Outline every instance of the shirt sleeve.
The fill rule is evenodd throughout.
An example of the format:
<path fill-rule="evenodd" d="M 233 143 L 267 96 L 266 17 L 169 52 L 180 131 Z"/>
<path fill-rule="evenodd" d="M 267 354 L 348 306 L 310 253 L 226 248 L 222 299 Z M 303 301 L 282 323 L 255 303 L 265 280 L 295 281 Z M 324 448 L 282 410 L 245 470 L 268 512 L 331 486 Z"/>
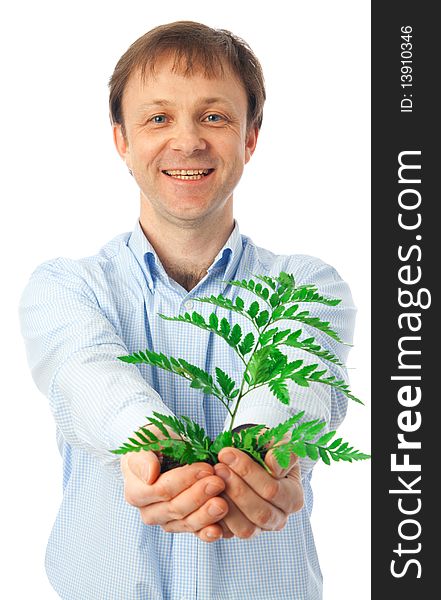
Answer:
<path fill-rule="evenodd" d="M 328 385 L 312 382 L 309 387 L 302 387 L 287 379 L 290 401 L 289 405 L 282 404 L 265 385 L 249 392 L 241 401 L 234 423 L 235 427 L 248 423 L 264 424 L 269 427 L 274 427 L 302 410 L 306 412 L 299 423 L 317 419 L 323 420 L 327 423 L 318 437 L 339 427 L 346 414 L 348 400 L 342 392 Z M 301 338 L 314 337 L 318 345 L 337 356 L 344 365 L 353 337 L 356 310 L 354 306 L 349 287 L 340 277 L 334 268 L 317 259 L 309 258 L 302 267 L 300 273 L 295 273 L 295 278 L 299 285 L 315 284 L 322 296 L 341 299 L 341 303 L 333 307 L 317 303 L 300 303 L 299 310 L 309 310 L 312 317 L 318 317 L 323 321 L 328 321 L 345 344 L 341 344 L 326 334 L 312 327 L 293 321 L 280 321 L 279 327 L 294 330 L 301 328 L 303 332 Z M 347 371 L 345 367 L 336 365 L 302 350 L 281 345 L 280 350 L 287 355 L 289 362 L 299 359 L 304 361 L 303 365 L 318 364 L 318 370 L 326 370 L 340 380 L 348 381 Z M 302 477 L 306 476 L 311 470 L 316 461 L 303 457 L 300 461 Z M 286 267 L 280 270 L 296 272 Z M 226 426 L 230 425 L 228 418 Z M 275 272 L 272 276 L 279 274 Z"/>
<path fill-rule="evenodd" d="M 50 406 L 57 425 L 67 443 L 90 453 L 105 465 L 119 465 L 119 457 L 109 451 L 117 448 L 156 411 L 168 415 L 172 414 L 159 395 L 143 378 L 137 367 L 120 361 L 116 358 L 129 352 L 112 324 L 102 311 L 95 295 L 84 274 L 65 266 L 74 262 L 58 259 L 42 265 L 34 272 L 22 295 L 19 307 L 20 322 L 29 364 L 33 378 L 41 392 L 48 397 Z"/>

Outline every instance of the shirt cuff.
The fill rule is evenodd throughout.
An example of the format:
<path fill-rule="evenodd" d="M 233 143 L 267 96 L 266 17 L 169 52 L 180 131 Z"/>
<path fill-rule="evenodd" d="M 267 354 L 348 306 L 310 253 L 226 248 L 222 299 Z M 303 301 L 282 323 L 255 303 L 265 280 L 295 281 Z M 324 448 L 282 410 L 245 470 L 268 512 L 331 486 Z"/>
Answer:
<path fill-rule="evenodd" d="M 134 433 L 144 426 L 148 424 L 149 418 L 154 416 L 153 413 L 156 412 L 169 416 L 174 416 L 173 412 L 171 412 L 165 404 L 161 408 L 149 406 L 147 398 L 146 402 L 127 406 L 120 411 L 108 425 L 108 444 L 110 449 L 114 450 L 120 447 L 130 437 L 134 437 Z"/>

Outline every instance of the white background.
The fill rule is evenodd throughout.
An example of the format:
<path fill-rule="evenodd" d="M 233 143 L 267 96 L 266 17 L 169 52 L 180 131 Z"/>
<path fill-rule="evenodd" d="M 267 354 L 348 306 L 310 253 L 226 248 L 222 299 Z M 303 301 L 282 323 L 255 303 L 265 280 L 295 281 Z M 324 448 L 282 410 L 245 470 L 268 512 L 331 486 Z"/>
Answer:
<path fill-rule="evenodd" d="M 370 452 L 370 321 L 370 246 L 370 110 L 369 101 L 370 7 L 367 1 L 266 2 L 262 4 L 227 0 L 213 4 L 195 0 L 152 3 L 134 0 L 98 2 L 80 0 L 70 3 L 45 0 L 11 3 L 0 19 L 2 94 L 1 256 L 3 335 L 1 347 L 2 397 L 1 426 L 2 467 L 1 522 L 4 570 L 0 584 L 0 597 L 21 600 L 31 596 L 50 600 L 58 597 L 47 582 L 43 565 L 46 542 L 61 499 L 61 461 L 56 447 L 54 425 L 46 400 L 36 389 L 29 374 L 17 319 L 18 298 L 32 270 L 42 261 L 60 255 L 79 257 L 93 254 L 107 241 L 122 232 L 131 230 L 138 215 L 138 192 L 113 147 L 107 109 L 107 82 L 119 57 L 136 38 L 158 24 L 187 18 L 234 31 L 249 43 L 261 61 L 265 73 L 268 97 L 258 147 L 235 194 L 235 214 L 242 232 L 252 238 L 254 242 L 277 253 L 306 253 L 315 255 L 334 265 L 351 287 L 358 314 L 355 342 L 349 361 L 352 390 L 366 401 L 365 407 L 352 403 L 339 433 L 364 452 Z M 370 596 L 370 463 L 317 465 L 313 479 L 315 495 L 313 526 L 325 583 L 324 600 L 367 600 Z"/>

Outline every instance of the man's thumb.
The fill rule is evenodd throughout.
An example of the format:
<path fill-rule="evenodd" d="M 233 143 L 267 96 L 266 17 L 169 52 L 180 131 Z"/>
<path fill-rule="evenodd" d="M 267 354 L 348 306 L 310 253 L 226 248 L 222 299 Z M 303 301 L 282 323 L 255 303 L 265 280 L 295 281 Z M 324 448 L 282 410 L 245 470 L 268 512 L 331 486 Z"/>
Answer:
<path fill-rule="evenodd" d="M 158 459 L 154 452 L 141 450 L 139 453 L 134 453 L 130 456 L 129 463 L 129 467 L 134 474 L 143 482 L 149 484 L 156 480 L 160 470 L 160 464 Z"/>

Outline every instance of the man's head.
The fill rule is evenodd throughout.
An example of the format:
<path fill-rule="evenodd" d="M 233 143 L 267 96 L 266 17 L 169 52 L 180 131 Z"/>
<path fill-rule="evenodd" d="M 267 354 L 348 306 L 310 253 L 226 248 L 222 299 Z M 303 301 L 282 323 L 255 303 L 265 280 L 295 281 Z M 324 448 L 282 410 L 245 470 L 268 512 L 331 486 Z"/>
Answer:
<path fill-rule="evenodd" d="M 122 102 L 126 86 L 131 76 L 138 71 L 142 77 L 154 74 L 157 61 L 165 55 L 174 56 L 174 69 L 190 76 L 199 70 L 209 79 L 224 74 L 225 64 L 243 84 L 247 98 L 247 126 L 260 128 L 262 123 L 263 109 L 266 96 L 262 68 L 257 58 L 245 41 L 226 30 L 212 28 L 200 23 L 189 21 L 179 21 L 155 27 L 133 43 L 117 63 L 109 83 L 110 92 L 109 97 L 110 116 L 112 124 L 120 124 L 125 132 Z"/>
<path fill-rule="evenodd" d="M 139 186 L 141 193 L 141 221 L 157 225 L 167 222 L 182 227 L 205 227 L 211 224 L 232 222 L 232 194 L 256 145 L 265 96 L 262 73 L 259 63 L 245 43 L 224 31 L 218 31 L 194 22 L 180 22 L 156 28 L 137 40 L 119 61 L 110 82 L 110 106 L 116 147 Z"/>

